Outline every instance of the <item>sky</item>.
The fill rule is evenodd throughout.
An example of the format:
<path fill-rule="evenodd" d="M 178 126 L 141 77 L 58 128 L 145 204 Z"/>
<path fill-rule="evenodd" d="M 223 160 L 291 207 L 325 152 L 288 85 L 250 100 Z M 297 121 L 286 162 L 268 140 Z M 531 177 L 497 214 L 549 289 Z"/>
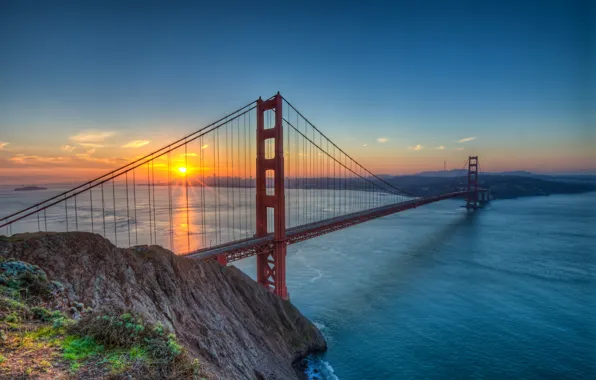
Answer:
<path fill-rule="evenodd" d="M 593 0 L 412 1 L 320 2 L 148 2 L 98 1 L 81 2 L 1 1 L 0 9 L 0 182 L 37 182 L 67 178 L 88 179 L 179 138 L 261 96 L 266 98 L 279 91 L 338 145 L 372 171 L 381 174 L 405 174 L 428 170 L 460 168 L 468 155 L 479 155 L 483 171 L 526 170 L 544 173 L 574 172 L 596 172 L 596 37 L 596 11 Z"/>

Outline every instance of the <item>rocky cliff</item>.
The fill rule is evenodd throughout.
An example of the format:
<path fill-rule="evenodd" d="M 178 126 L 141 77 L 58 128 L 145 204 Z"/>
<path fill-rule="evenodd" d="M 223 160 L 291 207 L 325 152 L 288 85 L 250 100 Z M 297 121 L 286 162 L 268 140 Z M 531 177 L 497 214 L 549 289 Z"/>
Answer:
<path fill-rule="evenodd" d="M 61 282 L 66 288 L 67 297 L 74 302 L 79 302 L 96 310 L 103 309 L 138 313 L 151 323 L 159 322 L 176 333 L 177 337 L 200 362 L 204 369 L 216 379 L 296 379 L 302 377 L 295 369 L 297 363 L 308 354 L 326 349 L 326 344 L 318 329 L 290 303 L 270 293 L 234 267 L 222 267 L 214 262 L 201 262 L 177 256 L 159 246 L 140 246 L 128 249 L 117 248 L 99 235 L 80 232 L 66 233 L 44 233 L 16 235 L 10 238 L 0 238 L 0 256 L 35 264 L 45 270 L 49 278 Z"/>

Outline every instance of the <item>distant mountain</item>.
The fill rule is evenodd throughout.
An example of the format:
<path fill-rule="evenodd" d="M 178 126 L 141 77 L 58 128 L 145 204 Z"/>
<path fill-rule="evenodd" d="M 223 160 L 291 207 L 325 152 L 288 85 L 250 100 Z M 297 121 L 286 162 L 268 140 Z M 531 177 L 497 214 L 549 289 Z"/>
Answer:
<path fill-rule="evenodd" d="M 506 175 L 498 173 L 490 173 L 490 175 L 479 175 L 479 187 L 488 188 L 496 199 L 504 199 L 531 196 L 558 194 L 572 194 L 596 191 L 596 181 L 561 180 L 556 177 L 547 177 L 541 178 L 525 175 Z M 438 176 L 412 175 L 414 176 L 396 176 L 387 182 L 411 194 L 419 196 L 432 196 L 467 189 L 467 178 L 463 176 L 442 177 Z"/>
<path fill-rule="evenodd" d="M 526 171 L 506 171 L 502 172 L 482 172 L 482 174 L 493 175 L 502 175 L 513 176 L 534 177 L 541 177 L 542 175 Z"/>
<path fill-rule="evenodd" d="M 596 181 L 596 175 L 588 174 L 561 173 L 551 174 L 541 174 L 518 170 L 516 171 L 490 172 L 480 172 L 480 176 L 507 176 L 526 177 L 551 180 L 564 181 L 576 181 L 585 182 L 583 181 L 591 182 Z M 463 176 L 467 176 L 467 169 L 455 169 L 447 171 L 427 171 L 414 174 L 414 176 L 423 177 L 446 178 L 450 178 Z"/>
<path fill-rule="evenodd" d="M 422 172 L 415 174 L 415 176 L 428 177 L 443 178 L 447 178 L 458 177 L 467 175 L 467 169 L 463 170 L 464 169 L 452 169 L 454 170 L 444 171 L 428 171 Z"/>

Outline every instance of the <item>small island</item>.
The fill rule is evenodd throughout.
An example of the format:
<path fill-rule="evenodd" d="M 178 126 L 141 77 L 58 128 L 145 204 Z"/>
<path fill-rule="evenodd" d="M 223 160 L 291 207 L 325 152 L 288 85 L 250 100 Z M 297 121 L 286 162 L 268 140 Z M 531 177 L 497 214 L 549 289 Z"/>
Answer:
<path fill-rule="evenodd" d="M 29 191 L 42 190 L 46 190 L 48 189 L 44 187 L 32 186 L 21 186 L 23 187 L 15 188 L 14 191 Z"/>

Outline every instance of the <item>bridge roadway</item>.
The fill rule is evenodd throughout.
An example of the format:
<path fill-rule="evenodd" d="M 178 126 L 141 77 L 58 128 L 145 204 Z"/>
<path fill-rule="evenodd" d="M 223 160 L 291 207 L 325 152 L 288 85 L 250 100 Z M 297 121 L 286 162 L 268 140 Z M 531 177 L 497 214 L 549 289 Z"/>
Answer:
<path fill-rule="evenodd" d="M 468 195 L 468 191 L 459 191 L 432 197 L 418 198 L 407 201 L 363 211 L 348 214 L 292 228 L 286 230 L 286 244 L 293 244 L 348 227 L 391 214 L 447 199 Z M 242 259 L 274 249 L 274 237 L 272 232 L 262 237 L 255 237 L 198 250 L 182 255 L 190 258 L 206 260 L 215 258 L 220 255 L 225 254 L 226 262 L 230 262 Z"/>

